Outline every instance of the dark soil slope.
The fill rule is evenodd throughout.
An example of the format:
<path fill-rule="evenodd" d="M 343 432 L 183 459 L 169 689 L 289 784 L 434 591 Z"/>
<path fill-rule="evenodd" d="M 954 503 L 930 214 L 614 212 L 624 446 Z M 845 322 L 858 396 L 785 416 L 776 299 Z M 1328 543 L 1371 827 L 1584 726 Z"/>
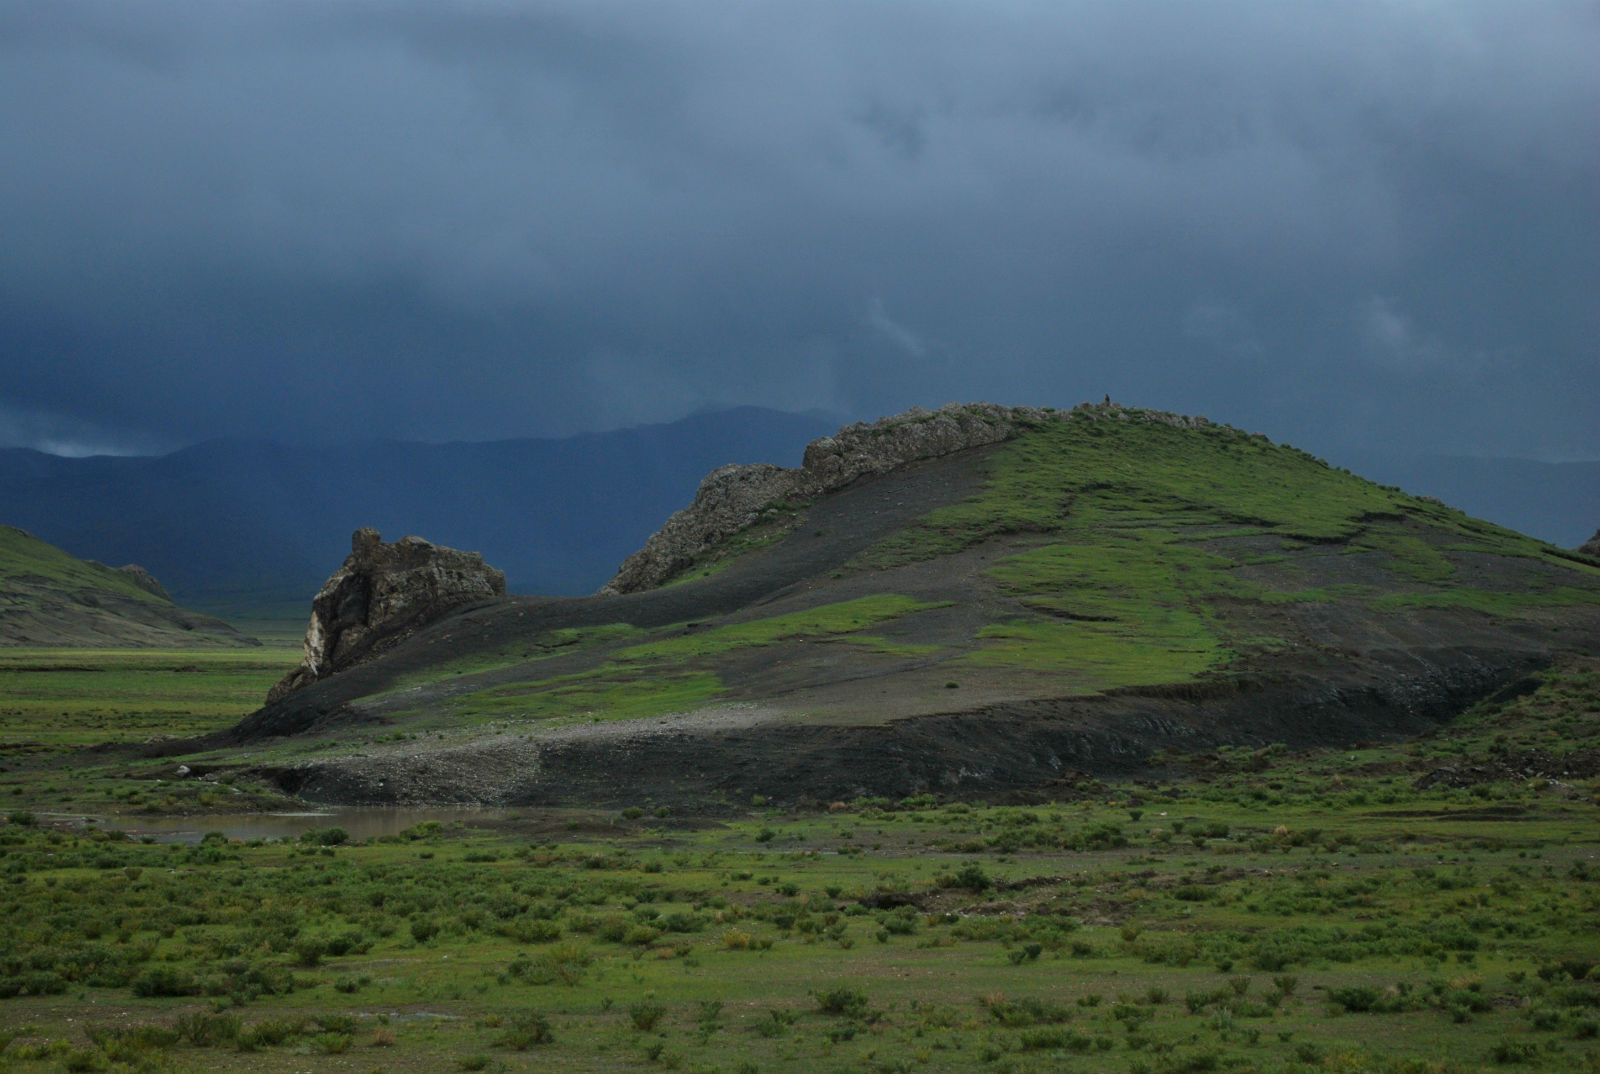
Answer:
<path fill-rule="evenodd" d="M 1009 440 L 905 466 L 804 504 L 780 503 L 656 590 L 578 599 L 508 598 L 467 609 L 431 626 L 388 654 L 260 710 L 219 741 L 218 763 L 245 763 L 306 797 L 342 801 L 657 802 L 710 807 L 760 794 L 783 801 L 937 792 L 976 796 L 1037 793 L 1080 772 L 1136 772 L 1159 768 L 1160 752 L 1238 744 L 1336 744 L 1421 731 L 1510 686 L 1560 652 L 1600 649 L 1600 567 L 1562 550 L 1341 471 L 1257 436 L 1110 405 L 1020 422 Z"/>

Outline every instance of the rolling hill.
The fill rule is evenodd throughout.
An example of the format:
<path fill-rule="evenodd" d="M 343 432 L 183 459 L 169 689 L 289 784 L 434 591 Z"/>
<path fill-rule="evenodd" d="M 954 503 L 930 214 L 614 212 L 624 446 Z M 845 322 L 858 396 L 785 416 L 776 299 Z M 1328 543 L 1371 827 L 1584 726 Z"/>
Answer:
<path fill-rule="evenodd" d="M 12 646 L 122 648 L 174 648 L 253 645 L 258 643 L 220 620 L 177 606 L 150 574 L 137 567 L 110 568 L 96 562 L 80 560 L 16 527 L 0 525 L 0 645 Z"/>
<path fill-rule="evenodd" d="M 1195 419 L 1108 404 L 1065 412 L 979 405 L 907 414 L 813 442 L 799 471 L 760 467 L 717 471 L 600 596 L 566 599 L 507 597 L 446 616 L 380 657 L 277 700 L 211 743 L 218 766 L 246 766 L 288 790 L 322 801 L 661 802 L 708 807 L 761 795 L 778 801 L 937 792 L 957 796 L 1029 795 L 1080 772 L 1161 774 L 1165 757 L 1227 745 L 1333 745 L 1424 730 L 1517 683 L 1560 653 L 1600 651 L 1600 563 L 1349 473 L 1264 437 Z"/>

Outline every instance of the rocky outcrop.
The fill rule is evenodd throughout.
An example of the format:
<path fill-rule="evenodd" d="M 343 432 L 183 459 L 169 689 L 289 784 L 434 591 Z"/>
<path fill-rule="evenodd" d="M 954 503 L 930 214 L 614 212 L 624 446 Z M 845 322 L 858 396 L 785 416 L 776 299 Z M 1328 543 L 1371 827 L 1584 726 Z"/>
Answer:
<path fill-rule="evenodd" d="M 1600 559 L 1600 530 L 1597 530 L 1595 535 L 1583 544 L 1578 547 L 1577 552 L 1599 559 Z"/>
<path fill-rule="evenodd" d="M 353 534 L 351 554 L 316 594 L 304 644 L 304 661 L 268 692 L 268 703 L 390 649 L 415 631 L 457 607 L 505 595 L 505 574 L 485 564 L 480 554 L 438 546 L 412 535 L 386 544 L 377 530 L 366 526 Z"/>

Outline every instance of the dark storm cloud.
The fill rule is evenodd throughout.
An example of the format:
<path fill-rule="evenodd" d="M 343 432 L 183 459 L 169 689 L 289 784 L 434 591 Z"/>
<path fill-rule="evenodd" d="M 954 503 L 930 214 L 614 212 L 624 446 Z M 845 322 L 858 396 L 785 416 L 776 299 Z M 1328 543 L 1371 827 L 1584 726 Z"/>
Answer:
<path fill-rule="evenodd" d="M 0 10 L 0 441 L 137 447 L 239 433 L 330 439 L 362 435 L 489 438 L 670 418 L 704 405 L 745 402 L 866 415 L 966 398 L 1068 404 L 1101 394 L 1223 418 L 1305 444 L 1600 456 L 1597 225 L 1600 20 L 1593 5 L 1401 2 L 1331 5 L 880 3 L 76 3 L 55 0 Z"/>

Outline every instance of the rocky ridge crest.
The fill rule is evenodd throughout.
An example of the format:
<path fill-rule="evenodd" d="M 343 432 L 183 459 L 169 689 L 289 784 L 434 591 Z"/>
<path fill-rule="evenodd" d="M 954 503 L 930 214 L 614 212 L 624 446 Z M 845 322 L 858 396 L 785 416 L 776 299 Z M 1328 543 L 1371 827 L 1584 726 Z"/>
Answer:
<path fill-rule="evenodd" d="M 486 564 L 480 554 L 439 546 L 414 535 L 386 544 L 378 530 L 365 526 L 353 533 L 351 554 L 315 595 L 304 644 L 304 660 L 268 692 L 268 703 L 381 653 L 447 612 L 463 605 L 506 595 L 505 573 Z"/>
<path fill-rule="evenodd" d="M 1577 552 L 1599 559 L 1600 559 L 1600 530 L 1597 530 L 1595 535 L 1578 547 Z"/>
<path fill-rule="evenodd" d="M 723 540 L 758 521 L 774 505 L 801 506 L 864 477 L 883 474 L 910 463 L 1004 441 L 1028 426 L 1055 420 L 1138 420 L 1192 427 L 1208 425 L 1207 419 L 1121 406 L 1107 398 L 1103 404 L 1084 403 L 1070 411 L 1032 407 L 1012 407 L 989 403 L 948 404 L 932 412 L 920 407 L 872 422 L 853 424 L 807 445 L 801 468 L 791 469 L 770 464 L 728 465 L 715 470 L 703 480 L 691 505 L 673 514 L 639 551 L 627 558 L 600 594 L 622 594 L 655 588 Z"/>

